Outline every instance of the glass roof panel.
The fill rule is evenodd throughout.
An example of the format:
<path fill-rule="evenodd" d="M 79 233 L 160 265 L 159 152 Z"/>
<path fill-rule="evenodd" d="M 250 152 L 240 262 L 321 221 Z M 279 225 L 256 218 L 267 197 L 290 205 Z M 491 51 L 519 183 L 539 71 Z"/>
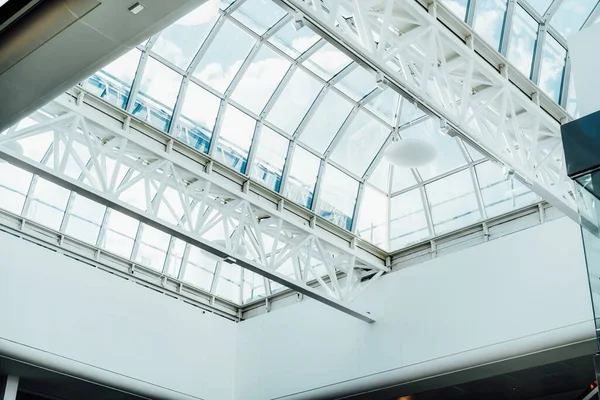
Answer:
<path fill-rule="evenodd" d="M 374 73 L 363 68 L 357 64 L 348 68 L 352 68 L 354 69 L 341 79 L 335 86 L 355 101 L 359 101 L 365 96 L 377 88 Z"/>
<path fill-rule="evenodd" d="M 217 282 L 216 294 L 237 304 L 242 303 L 241 294 L 241 290 L 242 270 L 239 265 L 222 262 L 220 264 L 220 271 L 219 278 Z"/>
<path fill-rule="evenodd" d="M 245 270 L 244 274 L 242 292 L 242 304 L 244 304 L 256 300 L 265 296 L 265 285 L 264 287 L 265 278 L 251 271 Z"/>
<path fill-rule="evenodd" d="M 543 17 L 548 8 L 552 2 L 554 0 L 520 0 L 522 1 L 526 1 Z"/>
<path fill-rule="evenodd" d="M 198 50 L 206 38 L 217 19 L 219 6 L 220 4 L 218 0 L 209 0 L 161 32 L 151 50 L 182 69 L 187 69 Z"/>
<path fill-rule="evenodd" d="M 183 257 L 186 247 L 186 243 L 179 239 L 172 237 L 171 240 L 172 242 L 171 247 L 166 259 L 164 269 L 165 274 L 174 278 L 178 278 L 180 273 Z"/>
<path fill-rule="evenodd" d="M 290 168 L 289 178 L 285 190 L 285 196 L 298 203 L 310 209 L 312 203 L 313 195 L 320 164 L 319 158 L 297 145 L 294 151 Z"/>
<path fill-rule="evenodd" d="M 232 99 L 256 114 L 260 114 L 267 102 L 271 97 L 290 66 L 290 62 L 284 59 L 274 51 L 266 46 L 262 46 L 237 85 L 232 94 Z"/>
<path fill-rule="evenodd" d="M 463 170 L 447 177 L 426 185 L 426 189 L 429 202 L 431 206 L 431 213 L 435 232 L 439 234 L 458 229 L 475 222 L 481 218 L 471 176 L 469 170 Z"/>
<path fill-rule="evenodd" d="M 327 81 L 329 80 L 352 62 L 350 58 L 342 52 L 329 43 L 326 44 L 309 57 L 303 64 L 307 68 L 323 79 Z"/>
<path fill-rule="evenodd" d="M 468 154 L 472 161 L 477 161 L 482 159 L 486 157 L 478 151 L 467 143 L 463 142 Z"/>
<path fill-rule="evenodd" d="M 289 134 L 293 134 L 320 91 L 323 85 L 307 73 L 301 69 L 296 69 L 280 95 L 277 99 L 274 106 L 267 115 L 266 119 Z"/>
<path fill-rule="evenodd" d="M 387 249 L 387 234 L 388 208 L 389 204 L 387 195 L 365 184 L 362 202 L 365 206 L 360 209 L 358 218 L 357 233 L 360 237 L 369 242 L 384 249 Z"/>
<path fill-rule="evenodd" d="M 551 35 L 547 35 L 545 44 L 544 46 L 539 83 L 540 88 L 556 102 L 559 98 L 562 83 L 562 79 L 566 56 L 566 51 Z"/>
<path fill-rule="evenodd" d="M 393 166 L 392 171 L 392 187 L 391 189 L 392 193 L 408 188 L 417 184 L 417 182 L 411 169 L 409 168 L 404 168 L 396 166 Z"/>
<path fill-rule="evenodd" d="M 21 214 L 25 200 L 33 175 L 8 163 L 1 161 L 0 164 L 0 207 L 16 214 Z"/>
<path fill-rule="evenodd" d="M 390 129 L 375 119 L 361 108 L 356 114 L 346 129 L 341 131 L 342 137 L 336 145 L 331 154 L 331 159 L 358 176 L 362 176 L 372 162 L 390 133 Z"/>
<path fill-rule="evenodd" d="M 377 95 L 364 106 L 366 108 L 375 114 L 387 123 L 393 126 L 398 103 L 399 95 L 396 91 L 388 87 L 382 92 Z"/>
<path fill-rule="evenodd" d="M 420 190 L 417 188 L 397 196 L 391 197 L 390 214 L 390 249 L 392 250 L 401 248 L 430 236 L 429 230 Z"/>
<path fill-rule="evenodd" d="M 292 22 L 286 24 L 273 35 L 268 41 L 284 52 L 289 56 L 296 59 L 321 39 L 316 33 L 306 26 L 304 26 L 298 30 L 294 29 Z"/>
<path fill-rule="evenodd" d="M 447 7 L 455 14 L 461 19 L 464 20 L 466 17 L 466 13 L 468 2 L 468 0 L 441 0 L 442 4 L 443 4 Z"/>
<path fill-rule="evenodd" d="M 148 267 L 157 271 L 162 271 L 164 265 L 166 254 L 170 240 L 170 235 L 151 227 L 147 225 L 143 225 L 140 234 L 138 238 L 139 242 L 138 248 L 136 252 L 134 260 Z"/>
<path fill-rule="evenodd" d="M 88 90 L 112 104 L 125 110 L 130 93 L 131 88 L 142 52 L 137 49 L 133 49 L 103 68 L 86 80 L 84 82 L 84 87 Z"/>
<path fill-rule="evenodd" d="M 217 115 L 220 105 L 220 99 L 210 93 L 194 83 L 190 82 L 187 87 L 181 110 L 181 114 L 177 124 L 176 136 L 186 144 L 207 154 Z"/>
<path fill-rule="evenodd" d="M 219 137 L 216 154 L 215 158 L 235 170 L 243 173 L 245 170 L 248 153 L 254 132 L 256 123 L 254 119 L 233 106 L 228 105 L 225 111 Z"/>
<path fill-rule="evenodd" d="M 70 206 L 70 214 L 67 221 L 65 229 L 65 233 L 90 244 L 95 245 L 97 240 L 101 225 L 107 208 L 100 204 L 79 195 L 72 193 L 73 199 Z"/>
<path fill-rule="evenodd" d="M 550 23 L 562 36 L 566 38 L 580 29 L 592 11 L 598 0 L 563 0 L 550 21 Z"/>
<path fill-rule="evenodd" d="M 205 255 L 205 253 L 198 248 L 190 244 L 190 246 L 187 263 L 182 268 L 184 269 L 183 280 L 195 286 L 207 291 L 209 292 L 213 283 L 213 279 L 217 262 L 213 259 Z"/>
<path fill-rule="evenodd" d="M 323 182 L 321 188 L 321 193 L 318 204 L 317 210 L 320 215 L 331 222 L 350 231 L 352 223 L 352 219 L 358 188 L 358 182 L 338 169 L 328 164 L 323 175 Z"/>
<path fill-rule="evenodd" d="M 61 187 L 42 178 L 38 177 L 31 194 L 31 200 L 29 206 L 26 210 L 25 216 L 33 220 L 54 230 L 58 230 L 61 225 L 69 196 L 69 191 Z"/>
<path fill-rule="evenodd" d="M 232 16 L 259 35 L 263 35 L 266 31 L 286 15 L 285 11 L 270 0 L 245 0 L 237 10 L 233 12 Z"/>
<path fill-rule="evenodd" d="M 538 24 L 521 6 L 516 5 L 512 28 L 507 53 L 508 60 L 516 66 L 518 70 L 528 77 L 530 76 L 537 36 Z"/>
<path fill-rule="evenodd" d="M 491 161 L 487 161 L 475 167 L 484 205 L 486 209 L 487 217 L 493 217 L 528 205 L 537 202 L 539 197 L 517 180 L 504 175 L 502 169 Z"/>
<path fill-rule="evenodd" d="M 223 94 L 239 70 L 243 62 L 251 51 L 252 47 L 255 43 L 255 39 L 231 22 L 227 20 L 220 29 L 209 47 L 201 59 L 193 74 L 197 78 Z"/>
<path fill-rule="evenodd" d="M 351 103 L 332 90 L 328 90 L 321 101 L 300 135 L 299 140 L 320 153 L 324 153 L 348 116 L 353 107 Z"/>
<path fill-rule="evenodd" d="M 476 5 L 474 17 L 474 30 L 487 42 L 496 50 L 499 48 L 500 39 L 505 15 L 507 7 L 507 0 L 484 0 L 476 2 Z"/>
<path fill-rule="evenodd" d="M 256 144 L 257 148 L 255 158 L 251 169 L 250 176 L 256 179 L 261 183 L 273 190 L 279 192 L 282 173 L 290 141 L 266 126 L 262 126 L 258 142 Z"/>
<path fill-rule="evenodd" d="M 375 168 L 372 174 L 368 178 L 367 182 L 379 189 L 385 193 L 389 193 L 390 187 L 391 165 L 384 157 L 378 164 Z"/>

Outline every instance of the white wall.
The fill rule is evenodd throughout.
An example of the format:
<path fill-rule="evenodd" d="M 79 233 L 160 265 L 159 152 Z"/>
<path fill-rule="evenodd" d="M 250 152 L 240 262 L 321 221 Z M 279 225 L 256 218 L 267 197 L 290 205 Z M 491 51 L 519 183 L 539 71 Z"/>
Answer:
<path fill-rule="evenodd" d="M 200 309 L 25 241 L 0 232 L 0 353 L 87 378 L 145 394 L 153 398 L 195 398 L 225 400 L 232 398 L 237 324 L 211 314 L 203 314 Z"/>
<path fill-rule="evenodd" d="M 571 69 L 575 85 L 578 106 L 582 117 L 600 110 L 600 96 L 597 95 L 600 91 L 600 79 L 598 79 L 598 65 L 600 65 L 600 24 L 597 23 L 568 37 L 569 54 L 571 59 Z"/>
<path fill-rule="evenodd" d="M 594 330 L 586 272 L 578 226 L 566 218 L 561 219 L 390 274 L 373 285 L 360 299 L 359 308 L 369 306 L 377 321 L 370 325 L 311 301 L 305 301 L 278 311 L 251 319 L 240 324 L 236 381 L 236 398 L 259 399 L 286 398 L 324 398 L 431 377 L 436 375 L 580 342 L 593 343 Z"/>

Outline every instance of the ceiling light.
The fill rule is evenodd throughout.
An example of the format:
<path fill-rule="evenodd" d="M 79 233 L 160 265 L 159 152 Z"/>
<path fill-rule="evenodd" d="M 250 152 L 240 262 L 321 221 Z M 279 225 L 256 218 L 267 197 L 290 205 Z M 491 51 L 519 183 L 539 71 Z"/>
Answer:
<path fill-rule="evenodd" d="M 2 145 L 3 148 L 9 151 L 9 154 L 17 156 L 19 156 L 23 155 L 23 148 L 21 144 L 14 140 Z M 0 163 L 2 163 L 6 162 L 6 161 L 0 158 Z"/>
<path fill-rule="evenodd" d="M 138 2 L 127 9 L 133 14 L 137 14 L 143 10 L 144 8 L 145 7 Z"/>
<path fill-rule="evenodd" d="M 385 155 L 389 162 L 398 167 L 405 168 L 415 168 L 424 166 L 435 160 L 438 154 L 436 147 L 429 141 L 419 138 L 404 138 L 406 139 L 396 140 L 387 148 Z"/>

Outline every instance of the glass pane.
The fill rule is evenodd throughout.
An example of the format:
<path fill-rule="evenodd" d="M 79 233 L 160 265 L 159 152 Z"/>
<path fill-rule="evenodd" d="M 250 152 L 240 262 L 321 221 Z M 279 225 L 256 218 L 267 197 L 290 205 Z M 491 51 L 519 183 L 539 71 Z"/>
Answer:
<path fill-rule="evenodd" d="M 426 190 L 431 207 L 431 211 L 435 232 L 439 234 L 455 230 L 475 222 L 481 217 L 469 170 L 464 170 L 426 185 Z"/>
<path fill-rule="evenodd" d="M 502 169 L 493 163 L 489 161 L 476 166 L 476 171 L 482 194 L 484 206 L 488 217 L 496 216 L 533 203 L 538 200 L 537 195 L 531 191 L 517 180 L 504 175 Z"/>
<path fill-rule="evenodd" d="M 188 261 L 185 267 L 185 272 L 183 278 L 183 280 L 205 291 L 210 291 L 212 284 L 216 265 L 216 261 L 208 257 L 198 248 L 194 246 L 190 246 Z"/>
<path fill-rule="evenodd" d="M 73 199 L 71 203 L 70 214 L 65 230 L 66 234 L 82 241 L 95 245 L 105 213 L 106 207 L 100 204 L 79 195 L 73 193 Z"/>
<path fill-rule="evenodd" d="M 181 240 L 176 238 L 172 238 L 172 245 L 170 253 L 167 258 L 165 265 L 164 272 L 167 275 L 176 278 L 178 278 L 183 256 L 186 247 L 186 243 Z"/>
<path fill-rule="evenodd" d="M 353 61 L 342 52 L 329 43 L 327 43 L 304 62 L 303 65 L 323 79 L 328 80 L 338 73 Z"/>
<path fill-rule="evenodd" d="M 244 272 L 244 277 L 242 299 L 243 303 L 247 303 L 264 297 L 265 295 L 264 279 L 262 276 L 250 271 L 246 270 Z"/>
<path fill-rule="evenodd" d="M 283 130 L 286 133 L 293 134 L 296 129 L 322 88 L 322 85 L 303 70 L 297 69 L 277 99 L 274 106 L 267 116 L 267 120 Z"/>
<path fill-rule="evenodd" d="M 441 3 L 444 5 L 460 18 L 461 20 L 465 20 L 468 1 L 469 0 L 441 0 Z"/>
<path fill-rule="evenodd" d="M 354 100 L 358 101 L 371 92 L 376 89 L 375 74 L 358 65 L 354 67 L 354 69 L 343 78 L 336 85 L 340 90 Z"/>
<path fill-rule="evenodd" d="M 393 166 L 392 171 L 392 193 L 406 189 L 417 184 L 417 182 L 410 168 L 406 168 L 397 166 Z"/>
<path fill-rule="evenodd" d="M 177 137 L 188 145 L 201 151 L 207 154 L 213 130 L 220 104 L 220 99 L 210 93 L 194 83 L 190 82 L 187 88 L 184 100 L 182 105 L 180 118 L 177 122 Z"/>
<path fill-rule="evenodd" d="M 564 66 L 565 66 L 566 50 L 553 38 L 547 34 L 544 48 L 539 81 L 539 85 L 543 91 L 547 94 L 556 102 L 558 101 L 561 89 Z"/>
<path fill-rule="evenodd" d="M 270 0 L 245 0 L 242 4 L 233 14 L 234 17 L 243 23 L 259 35 L 263 35 L 267 30 L 285 16 L 286 12 Z"/>
<path fill-rule="evenodd" d="M 280 135 L 264 125 L 260 134 L 254 161 L 251 171 L 251 177 L 256 179 L 269 188 L 278 192 L 280 188 L 281 176 L 289 144 L 289 140 Z"/>
<path fill-rule="evenodd" d="M 228 105 L 225 110 L 223 121 L 220 132 L 215 158 L 235 170 L 243 173 L 245 171 L 248 152 L 252 139 L 256 122 L 255 120 L 231 105 Z"/>
<path fill-rule="evenodd" d="M 391 198 L 390 215 L 390 234 L 391 250 L 399 249 L 413 243 L 424 239 L 430 236 L 425 213 L 419 188 Z"/>
<path fill-rule="evenodd" d="M 362 202 L 359 212 L 357 231 L 358 236 L 371 243 L 385 249 L 387 248 L 388 203 L 388 196 L 379 191 L 365 184 Z"/>
<path fill-rule="evenodd" d="M 263 46 L 251 63 L 233 92 L 231 99 L 247 108 L 254 113 L 259 114 L 273 94 L 291 64 L 266 46 Z"/>
<path fill-rule="evenodd" d="M 302 205 L 308 208 L 312 206 L 313 193 L 320 164 L 320 159 L 297 145 L 294 150 L 289 176 L 288 182 L 285 188 L 285 196 L 293 201 Z"/>
<path fill-rule="evenodd" d="M 298 30 L 294 29 L 292 22 L 290 22 L 276 32 L 268 41 L 294 59 L 298 57 L 320 40 L 320 36 L 315 33 L 309 28 L 305 26 Z"/>
<path fill-rule="evenodd" d="M 183 77 L 173 70 L 149 56 L 146 64 L 141 81 L 138 95 L 133 109 L 132 114 L 144 120 L 160 130 L 168 131 L 173 110 Z"/>
<path fill-rule="evenodd" d="M 390 187 L 391 166 L 389 162 L 385 159 L 380 160 L 373 172 L 368 178 L 367 182 L 386 193 L 389 193 Z"/>
<path fill-rule="evenodd" d="M 322 100 L 318 105 L 316 110 L 302 131 L 299 140 L 320 153 L 324 153 L 348 116 L 354 105 L 338 94 L 330 90 L 324 96 Z"/>
<path fill-rule="evenodd" d="M 26 217 L 32 220 L 55 230 L 59 230 L 70 193 L 68 190 L 43 179 L 38 177 L 37 182 L 31 194 L 31 202 Z"/>
<path fill-rule="evenodd" d="M 219 6 L 220 4 L 218 0 L 209 0 L 161 32 L 156 42 L 151 50 L 182 69 L 187 69 L 198 50 L 206 38 L 217 19 Z"/>
<path fill-rule="evenodd" d="M 358 112 L 346 130 L 342 132 L 342 136 L 331 154 L 331 159 L 358 176 L 362 176 L 380 150 L 383 144 L 390 133 L 390 129 L 378 121 L 361 109 Z"/>
<path fill-rule="evenodd" d="M 197 78 L 211 87 L 222 93 L 226 90 L 246 58 L 255 42 L 254 38 L 231 22 L 226 21 L 221 28 L 201 59 L 193 74 Z"/>
<path fill-rule="evenodd" d="M 522 1 L 526 1 L 543 17 L 548 8 L 552 2 L 554 0 L 520 0 Z"/>
<path fill-rule="evenodd" d="M 578 31 L 586 20 L 596 4 L 598 0 L 563 0 L 563 1 L 550 21 L 550 24 L 565 38 Z"/>
<path fill-rule="evenodd" d="M 321 187 L 321 192 L 317 209 L 319 214 L 326 219 L 343 228 L 350 230 L 352 223 L 352 219 L 358 188 L 358 182 L 331 165 L 326 166 Z"/>
<path fill-rule="evenodd" d="M 125 109 L 130 93 L 131 87 L 139 62 L 141 55 L 141 51 L 137 49 L 133 49 L 97 72 L 85 81 L 84 86 L 86 89 L 116 106 Z"/>
<path fill-rule="evenodd" d="M 216 294 L 237 304 L 241 303 L 241 270 L 240 266 L 223 262 L 221 265 L 221 270 L 217 286 Z"/>
<path fill-rule="evenodd" d="M 143 225 L 139 239 L 139 247 L 135 255 L 135 261 L 145 266 L 158 271 L 162 271 L 165 259 L 166 252 L 168 248 L 171 236 L 148 225 Z"/>
<path fill-rule="evenodd" d="M 570 79 L 568 95 L 566 109 L 574 118 L 578 118 L 580 115 L 578 106 L 577 102 L 575 86 L 573 76 L 571 73 Z"/>
<path fill-rule="evenodd" d="M 474 30 L 487 42 L 495 49 L 498 50 L 504 21 L 504 16 L 506 12 L 507 4 L 507 0 L 479 0 L 476 4 L 474 19 Z"/>
<path fill-rule="evenodd" d="M 521 7 L 517 4 L 515 11 L 509 44 L 507 51 L 508 60 L 521 72 L 528 77 L 530 76 L 534 50 L 536 42 L 538 25 L 536 21 Z"/>
<path fill-rule="evenodd" d="M 20 215 L 22 210 L 27 192 L 28 192 L 31 181 L 33 175 L 4 161 L 0 161 L 0 207 L 15 214 Z"/>
<path fill-rule="evenodd" d="M 101 246 L 110 252 L 128 259 L 130 258 L 132 249 L 133 249 L 134 240 L 140 222 L 134 219 L 114 210 L 110 210 L 106 223 L 106 231 L 104 239 Z"/>
<path fill-rule="evenodd" d="M 394 117 L 396 113 L 399 98 L 399 94 L 391 88 L 387 88 L 379 94 L 372 100 L 364 106 L 390 125 L 394 125 Z"/>

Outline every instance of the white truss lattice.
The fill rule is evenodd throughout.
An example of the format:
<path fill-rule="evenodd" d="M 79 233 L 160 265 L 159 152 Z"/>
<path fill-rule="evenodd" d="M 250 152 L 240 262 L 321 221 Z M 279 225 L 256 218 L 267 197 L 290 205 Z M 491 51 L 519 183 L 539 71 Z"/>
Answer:
<path fill-rule="evenodd" d="M 539 107 L 539 95 L 535 92 L 529 98 L 509 81 L 506 68 L 501 68 L 500 73 L 474 52 L 472 36 L 463 42 L 436 19 L 436 3 L 432 3 L 428 12 L 413 0 L 303 0 L 282 0 L 283 4 L 295 11 L 298 19 L 302 20 L 350 53 L 376 72 L 379 78 L 400 92 L 404 97 L 413 99 L 429 112 L 447 121 L 450 132 L 455 132 L 513 170 L 521 180 L 554 205 L 572 218 L 577 219 L 572 183 L 567 177 L 562 148 L 559 123 Z"/>
<path fill-rule="evenodd" d="M 10 161 L 58 184 L 124 213 L 199 247 L 222 262 L 237 263 L 243 267 L 366 321 L 373 322 L 372 317 L 354 310 L 348 305 L 366 286 L 363 280 L 373 281 L 388 270 L 383 264 L 363 256 L 353 248 L 342 248 L 308 226 L 291 219 L 276 209 L 270 210 L 255 204 L 247 190 L 237 193 L 219 186 L 212 174 L 205 172 L 200 165 L 173 149 L 174 141 L 170 140 L 167 146 L 158 146 L 142 133 L 129 127 L 128 119 L 121 129 L 106 119 L 106 115 L 84 103 L 82 92 L 76 105 L 71 96 L 66 94 L 46 107 L 50 115 L 39 112 L 32 116 L 39 123 L 25 128 L 12 127 L 5 136 L 0 136 L 0 153 Z M 52 137 L 46 156 L 40 160 L 16 154 L 10 144 L 36 137 Z M 307 284 L 314 279 L 320 285 L 315 289 Z"/>

